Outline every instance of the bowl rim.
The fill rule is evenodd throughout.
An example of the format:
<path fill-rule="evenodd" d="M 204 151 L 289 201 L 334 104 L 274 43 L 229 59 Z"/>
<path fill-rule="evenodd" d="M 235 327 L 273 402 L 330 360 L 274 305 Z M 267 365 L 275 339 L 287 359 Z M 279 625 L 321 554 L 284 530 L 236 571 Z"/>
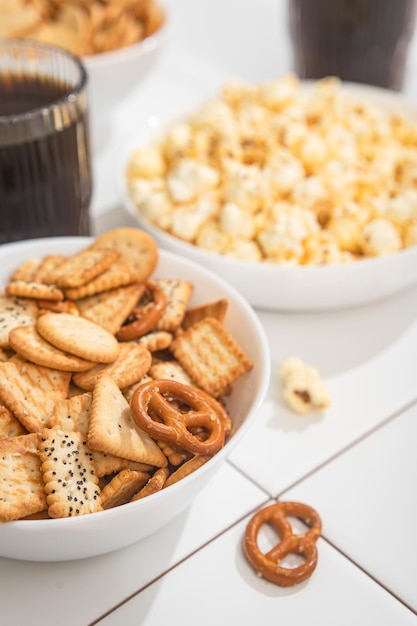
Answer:
<path fill-rule="evenodd" d="M 271 368 L 269 346 L 265 331 L 257 314 L 244 297 L 231 285 L 222 278 L 209 269 L 186 257 L 182 257 L 174 252 L 159 248 L 159 254 L 166 260 L 179 261 L 199 273 L 204 275 L 225 291 L 230 293 L 244 311 L 250 320 L 256 333 L 262 360 L 256 365 L 264 371 L 259 378 L 260 383 L 254 396 L 251 409 L 251 419 L 245 419 L 239 428 L 225 444 L 221 450 L 194 472 L 169 487 L 171 495 L 176 490 L 180 490 L 187 482 L 191 482 L 197 474 L 201 477 L 217 464 L 224 460 L 250 427 L 264 402 L 269 387 L 271 372 Z M 121 510 L 127 510 L 131 512 L 136 509 L 147 508 L 146 498 L 134 502 L 127 503 L 123 505 L 91 514 L 70 518 L 21 520 L 14 520 L 4 523 L 4 527 L 9 530 L 34 529 L 38 532 L 43 528 L 56 532 L 60 526 L 67 529 L 70 522 L 72 528 L 83 524 L 88 525 L 92 523 L 92 517 L 98 524 L 105 523 L 109 518 L 120 515 Z M 81 247 L 92 242 L 94 237 L 61 236 L 40 238 L 7 243 L 0 246 L 0 259 L 11 254 L 15 251 L 24 249 L 28 244 L 33 245 L 41 251 L 49 244 L 57 245 L 76 244 Z M 164 491 L 151 494 L 154 503 L 159 498 L 163 497 Z M 154 271 L 158 272 L 158 265 Z M 2 526 L 0 523 L 0 536 Z"/>

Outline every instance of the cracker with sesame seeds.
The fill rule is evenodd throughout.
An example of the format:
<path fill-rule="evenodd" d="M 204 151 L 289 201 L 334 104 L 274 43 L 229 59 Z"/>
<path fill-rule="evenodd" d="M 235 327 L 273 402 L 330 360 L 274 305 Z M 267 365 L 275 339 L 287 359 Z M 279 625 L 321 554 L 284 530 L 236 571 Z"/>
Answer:
<path fill-rule="evenodd" d="M 0 348 L 6 349 L 10 349 L 9 338 L 9 334 L 11 329 L 29 324 L 34 323 L 39 313 L 36 303 L 32 300 L 4 295 L 0 295 Z"/>
<path fill-rule="evenodd" d="M 21 280 L 9 282 L 4 289 L 7 296 L 14 297 L 28 298 L 36 300 L 40 299 L 54 301 L 62 301 L 64 298 L 64 294 L 62 290 L 55 285 L 47 285 L 42 283 L 32 282 L 27 282 Z"/>
<path fill-rule="evenodd" d="M 120 344 L 114 336 L 103 328 L 87 319 L 80 316 L 75 316 L 65 313 L 46 312 L 38 317 L 36 324 L 37 331 L 44 339 L 61 350 L 68 353 L 90 361 L 107 363 L 115 360 L 119 354 Z"/>
<path fill-rule="evenodd" d="M 145 290 L 145 283 L 134 283 L 134 284 L 113 289 L 91 296 L 86 297 L 75 302 L 81 315 L 82 316 L 98 324 L 113 334 L 116 334 Z"/>
<path fill-rule="evenodd" d="M 217 319 L 221 322 L 223 322 L 225 318 L 228 306 L 228 302 L 227 299 L 219 299 L 219 300 L 198 306 L 187 310 L 182 323 L 183 329 L 186 329 L 198 322 L 207 317 L 212 317 Z"/>
<path fill-rule="evenodd" d="M 157 279 L 153 281 L 162 289 L 166 296 L 167 300 L 167 305 L 161 317 L 157 322 L 155 326 L 155 330 L 160 330 L 173 332 L 180 327 L 186 312 L 187 307 L 193 290 L 193 284 L 188 281 L 180 279 Z"/>
<path fill-rule="evenodd" d="M 92 453 L 83 434 L 54 428 L 52 429 L 44 428 L 39 435 L 38 451 L 41 464 L 41 470 L 48 508 L 48 513 L 51 518 L 64 518 L 90 514 L 102 510 L 101 498 Z"/>
<path fill-rule="evenodd" d="M 148 482 L 150 476 L 147 472 L 124 469 L 115 476 L 112 479 L 101 491 L 102 504 L 104 509 L 112 508 L 129 502 L 134 495 L 139 490 Z"/>
<path fill-rule="evenodd" d="M 130 407 L 128 402 L 117 385 L 106 372 L 102 372 L 97 381 L 93 393 L 93 401 L 90 418 L 88 441 L 90 448 L 107 452 L 134 461 L 146 463 L 159 467 L 167 466 L 167 459 L 153 439 L 141 429 L 137 427 L 130 413 Z"/>
<path fill-rule="evenodd" d="M 54 410 L 55 404 L 67 396 L 71 376 L 71 372 L 64 372 L 26 362 L 21 363 L 9 361 L 0 364 L 0 400 L 15 416 L 29 432 L 37 432 L 46 426 L 50 426 Z"/>
<path fill-rule="evenodd" d="M 96 237 L 92 247 L 110 247 L 119 250 L 127 262 L 134 267 L 139 276 L 139 282 L 146 281 L 156 267 L 158 259 L 158 250 L 156 242 L 149 234 L 142 230 L 137 228 L 122 227 L 111 230 Z"/>
<path fill-rule="evenodd" d="M 28 434 L 26 429 L 24 427 L 8 408 L 4 406 L 0 406 L 0 438 L 7 437 L 15 437 L 23 435 Z"/>
<path fill-rule="evenodd" d="M 20 436 L 0 439 L 0 521 L 5 522 L 15 520 L 41 512 L 46 508 L 46 501 L 41 472 L 41 462 L 38 455 L 37 448 L 38 436 L 33 433 Z"/>
<path fill-rule="evenodd" d="M 120 257 L 120 253 L 115 249 L 97 248 L 87 248 L 69 257 L 55 268 L 56 269 L 48 275 L 48 282 L 52 282 L 62 288 L 75 288 L 84 285 L 99 276 L 115 262 Z"/>
<path fill-rule="evenodd" d="M 82 372 L 78 372 L 73 375 L 73 382 L 79 387 L 84 390 L 89 391 L 93 390 L 99 374 L 104 370 L 120 388 L 128 387 L 142 378 L 148 371 L 152 361 L 152 355 L 146 348 L 138 344 L 132 343 L 121 343 L 119 355 L 116 360 L 109 364 L 98 364 L 87 371 Z"/>
<path fill-rule="evenodd" d="M 11 347 L 20 355 L 28 361 L 36 364 L 63 371 L 76 372 L 87 370 L 93 367 L 95 363 L 67 353 L 57 348 L 49 342 L 44 339 L 37 331 L 35 324 L 29 324 L 11 330 L 9 334 L 9 342 Z"/>
<path fill-rule="evenodd" d="M 140 275 L 130 263 L 120 259 L 116 261 L 99 276 L 83 285 L 78 287 L 64 289 L 66 297 L 70 300 L 77 300 L 119 287 L 130 285 L 134 283 L 141 282 Z"/>
<path fill-rule="evenodd" d="M 170 348 L 175 357 L 195 383 L 205 391 L 214 397 L 218 397 L 225 393 L 230 384 L 253 367 L 253 363 L 235 340 L 218 319 L 207 317 L 189 328 L 175 338 Z"/>

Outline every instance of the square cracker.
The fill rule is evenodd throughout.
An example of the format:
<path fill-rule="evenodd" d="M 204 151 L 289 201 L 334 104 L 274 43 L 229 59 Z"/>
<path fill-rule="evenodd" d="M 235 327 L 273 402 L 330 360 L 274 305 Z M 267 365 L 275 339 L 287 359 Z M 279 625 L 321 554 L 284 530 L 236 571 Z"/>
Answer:
<path fill-rule="evenodd" d="M 177 336 L 171 345 L 170 349 L 177 360 L 195 383 L 208 393 L 217 398 L 226 392 L 228 386 L 236 379 L 252 368 L 253 363 L 218 319 L 207 317 L 191 326 L 181 334 Z"/>
<path fill-rule="evenodd" d="M 38 315 L 38 308 L 36 302 L 32 300 L 4 295 L 0 295 L 0 347 L 6 349 L 10 349 L 9 338 L 9 334 L 11 329 L 21 326 L 34 323 Z"/>
<path fill-rule="evenodd" d="M 41 472 L 41 463 L 37 451 L 38 436 L 34 433 L 0 440 L 0 520 L 4 522 L 15 520 L 43 511 L 46 507 L 46 501 Z"/>
<path fill-rule="evenodd" d="M 91 411 L 88 438 L 88 443 L 91 448 L 116 455 L 134 461 L 162 467 L 167 465 L 167 459 L 153 439 L 136 425 L 131 415 L 129 404 L 117 385 L 106 372 L 102 372 L 98 378 L 93 391 L 93 402 Z"/>
<path fill-rule="evenodd" d="M 49 517 L 56 518 L 73 517 L 93 513 L 102 510 L 100 491 L 92 454 L 82 433 L 46 428 L 39 434 L 38 450 L 41 463 L 41 469 Z"/>
<path fill-rule="evenodd" d="M 64 372 L 25 362 L 21 363 L 8 361 L 0 364 L 0 399 L 3 403 L 15 416 L 29 432 L 37 432 L 47 425 L 51 425 L 51 419 L 53 415 L 55 404 L 67 396 L 71 376 L 71 372 Z"/>

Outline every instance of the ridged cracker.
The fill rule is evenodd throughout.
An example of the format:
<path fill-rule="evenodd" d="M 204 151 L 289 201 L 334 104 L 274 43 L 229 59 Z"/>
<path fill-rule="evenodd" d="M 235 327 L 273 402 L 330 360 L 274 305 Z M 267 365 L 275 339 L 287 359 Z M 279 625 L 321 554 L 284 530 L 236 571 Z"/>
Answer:
<path fill-rule="evenodd" d="M 60 429 L 45 429 L 40 433 L 38 448 L 49 516 L 53 518 L 61 518 L 77 516 L 93 513 L 102 510 L 100 493 L 92 455 L 85 438 L 81 433 L 65 431 Z"/>
<path fill-rule="evenodd" d="M 145 289 L 145 284 L 136 283 L 124 287 L 120 287 L 78 300 L 77 299 L 76 304 L 82 316 L 96 323 L 114 335 L 118 331 L 141 296 Z"/>
<path fill-rule="evenodd" d="M 47 426 L 51 425 L 51 419 L 53 415 L 55 404 L 66 397 L 71 377 L 70 372 L 64 372 L 25 362 L 21 363 L 9 361 L 0 364 L 0 399 L 3 403 L 15 416 L 29 432 L 36 432 Z"/>
<path fill-rule="evenodd" d="M 153 439 L 146 433 L 137 427 L 130 413 L 130 406 L 117 385 L 104 371 L 99 377 L 93 392 L 93 401 L 90 419 L 90 426 L 88 436 L 88 441 L 91 448 L 107 452 L 134 461 L 146 463 L 156 466 L 167 466 L 167 460 Z"/>
<path fill-rule="evenodd" d="M 121 343 L 119 355 L 116 360 L 111 363 L 106 365 L 100 364 L 96 365 L 87 371 L 75 373 L 73 376 L 74 383 L 82 389 L 88 391 L 92 391 L 96 383 L 98 376 L 102 371 L 106 371 L 107 373 L 120 388 L 128 387 L 141 379 L 148 371 L 152 361 L 152 355 L 148 350 L 139 344 L 129 343 Z"/>
<path fill-rule="evenodd" d="M 216 397 L 222 395 L 230 384 L 252 368 L 253 363 L 243 350 L 222 324 L 217 319 L 208 317 L 192 326 L 175 338 L 170 348 L 175 357 L 195 383 L 208 393 Z"/>
<path fill-rule="evenodd" d="M 35 324 L 19 327 L 12 330 L 9 335 L 9 341 L 12 348 L 25 359 L 33 363 L 47 367 L 64 371 L 75 372 L 87 370 L 93 367 L 95 363 L 67 353 L 54 346 L 40 335 L 37 330 Z"/>
<path fill-rule="evenodd" d="M 96 362 L 113 362 L 117 357 L 120 350 L 120 345 L 113 335 L 96 324 L 80 316 L 75 316 L 65 313 L 46 312 L 37 319 L 36 328 L 40 335 L 59 349 L 84 359 Z"/>
<path fill-rule="evenodd" d="M 130 285 L 134 283 L 141 282 L 140 275 L 131 264 L 123 260 L 119 260 L 114 263 L 98 277 L 79 287 L 65 289 L 65 295 L 70 300 L 77 300 L 119 287 Z"/>
<path fill-rule="evenodd" d="M 97 237 L 92 245 L 94 247 L 100 247 L 102 246 L 114 248 L 120 251 L 125 260 L 134 267 L 138 274 L 140 282 L 146 280 L 151 275 L 155 268 L 158 260 L 158 249 L 155 240 L 148 234 L 144 231 L 136 228 L 122 227 L 107 232 Z"/>
<path fill-rule="evenodd" d="M 41 299 L 55 301 L 62 301 L 64 298 L 64 292 L 55 285 L 48 285 L 36 282 L 27 282 L 20 280 L 17 281 L 9 282 L 4 289 L 7 296 L 14 297 L 30 298 L 36 300 Z"/>
<path fill-rule="evenodd" d="M 10 349 L 9 338 L 9 333 L 11 329 L 21 326 L 34 323 L 38 315 L 38 308 L 36 304 L 33 300 L 14 297 L 4 295 L 0 295 L 0 347 L 6 349 Z"/>
<path fill-rule="evenodd" d="M 49 276 L 49 280 L 54 279 L 54 283 L 59 287 L 64 288 L 75 288 L 84 285 L 103 273 L 107 269 L 120 257 L 120 253 L 114 249 L 113 250 L 95 247 L 94 249 L 90 248 L 85 249 L 69 257 L 57 267 L 54 273 L 56 275 Z"/>
<path fill-rule="evenodd" d="M 146 472 L 127 469 L 118 473 L 101 491 L 102 503 L 104 509 L 112 508 L 129 502 L 135 493 L 139 490 L 146 484 L 150 477 L 150 475 Z"/>
<path fill-rule="evenodd" d="M 156 330 L 160 330 L 173 332 L 180 327 L 186 312 L 187 307 L 193 291 L 193 283 L 180 279 L 157 279 L 153 281 L 162 289 L 166 296 L 168 304 L 161 317 L 157 322 L 155 326 Z"/>
<path fill-rule="evenodd" d="M 46 501 L 41 472 L 41 464 L 37 450 L 38 437 L 34 433 L 0 440 L 0 521 L 5 522 L 15 520 L 38 513 L 46 508 Z"/>

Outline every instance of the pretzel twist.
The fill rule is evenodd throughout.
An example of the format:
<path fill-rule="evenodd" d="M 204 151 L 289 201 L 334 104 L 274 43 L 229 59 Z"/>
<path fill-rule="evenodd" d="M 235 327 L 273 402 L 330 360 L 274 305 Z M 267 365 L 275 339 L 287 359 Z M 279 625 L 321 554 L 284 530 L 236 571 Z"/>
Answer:
<path fill-rule="evenodd" d="M 171 380 L 160 380 L 149 381 L 140 386 L 133 394 L 130 405 L 132 415 L 137 425 L 145 431 L 155 439 L 164 441 L 198 455 L 211 455 L 219 451 L 224 446 L 225 432 L 223 421 L 223 407 L 213 398 L 198 388 Z M 193 432 L 195 428 L 204 430 L 207 435 L 202 441 L 200 434 Z"/>
<path fill-rule="evenodd" d="M 116 334 L 116 338 L 120 341 L 130 341 L 139 338 L 151 330 L 162 316 L 167 306 L 167 298 L 161 287 L 155 283 L 150 281 L 146 283 L 146 290 L 152 294 L 153 301 L 145 306 L 138 306 L 133 309 L 133 315 L 135 318 L 132 322 L 124 324 Z"/>
<path fill-rule="evenodd" d="M 279 502 L 258 511 L 248 523 L 244 537 L 243 548 L 245 555 L 258 574 L 271 582 L 284 587 L 295 585 L 305 580 L 311 576 L 316 567 L 318 558 L 316 544 L 321 532 L 321 520 L 317 512 L 307 505 L 295 502 Z M 266 523 L 270 524 L 279 534 L 281 541 L 266 553 L 260 551 L 257 539 L 261 526 Z M 311 527 L 305 534 L 295 534 L 286 516 L 295 516 L 304 520 Z M 280 562 L 291 552 L 303 556 L 304 561 L 299 567 L 289 568 L 280 566 Z"/>

